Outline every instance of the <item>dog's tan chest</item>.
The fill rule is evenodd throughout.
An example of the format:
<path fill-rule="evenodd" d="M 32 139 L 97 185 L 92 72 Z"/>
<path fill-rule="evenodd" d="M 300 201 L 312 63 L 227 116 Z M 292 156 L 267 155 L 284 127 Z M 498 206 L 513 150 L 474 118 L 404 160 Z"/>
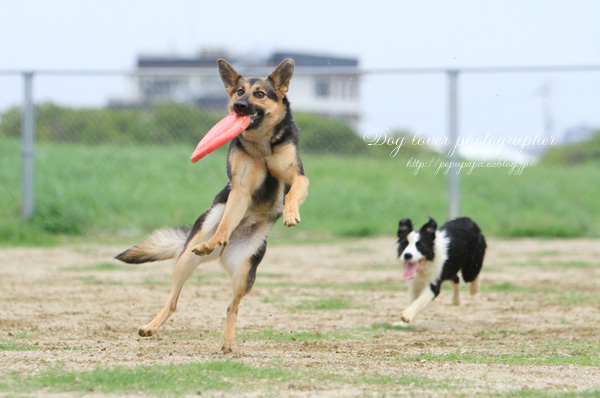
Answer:
<path fill-rule="evenodd" d="M 287 184 L 292 184 L 294 177 L 299 174 L 296 147 L 292 144 L 288 144 L 286 145 L 275 149 L 271 155 L 266 158 L 266 162 L 269 172 L 277 179 Z"/>

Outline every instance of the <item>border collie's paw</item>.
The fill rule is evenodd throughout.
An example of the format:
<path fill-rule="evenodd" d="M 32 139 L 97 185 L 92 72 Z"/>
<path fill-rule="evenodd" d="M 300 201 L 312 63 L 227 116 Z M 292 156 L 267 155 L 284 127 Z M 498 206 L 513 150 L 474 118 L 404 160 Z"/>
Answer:
<path fill-rule="evenodd" d="M 409 324 L 412 320 L 414 317 L 415 316 L 408 311 L 409 310 L 404 310 L 401 315 L 401 319 L 403 323 Z"/>

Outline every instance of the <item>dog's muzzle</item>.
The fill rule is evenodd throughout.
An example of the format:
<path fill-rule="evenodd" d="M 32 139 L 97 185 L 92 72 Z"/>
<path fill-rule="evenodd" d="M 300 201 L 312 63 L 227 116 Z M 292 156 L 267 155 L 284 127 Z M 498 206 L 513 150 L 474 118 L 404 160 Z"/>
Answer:
<path fill-rule="evenodd" d="M 249 125 L 246 129 L 247 130 L 257 127 L 261 123 L 264 116 L 264 111 L 250 103 L 246 100 L 242 98 L 233 104 L 233 109 L 238 115 L 245 116 L 251 116 L 251 121 Z"/>

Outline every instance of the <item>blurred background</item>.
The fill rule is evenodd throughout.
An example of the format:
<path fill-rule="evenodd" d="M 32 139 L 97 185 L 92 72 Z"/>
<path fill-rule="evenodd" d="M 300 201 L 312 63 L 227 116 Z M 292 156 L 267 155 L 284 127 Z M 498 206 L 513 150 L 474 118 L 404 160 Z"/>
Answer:
<path fill-rule="evenodd" d="M 0 29 L 0 215 L 0 244 L 46 244 L 77 236 L 95 239 L 120 239 L 138 236 L 160 225 L 189 224 L 209 206 L 215 193 L 226 184 L 224 148 L 192 165 L 188 159 L 200 138 L 226 113 L 227 98 L 217 73 L 216 60 L 224 57 L 243 74 L 265 76 L 285 57 L 295 58 L 296 70 L 288 96 L 300 131 L 301 151 L 311 186 L 299 226 L 288 231 L 279 226 L 274 232 L 275 239 L 324 239 L 345 236 L 394 235 L 398 218 L 410 217 L 419 225 L 432 215 L 441 223 L 447 219 L 449 175 L 459 176 L 458 214 L 474 218 L 489 236 L 600 236 L 600 209 L 597 184 L 600 174 L 600 26 L 597 22 L 600 5 L 594 1 L 567 2 L 443 1 L 405 2 L 231 2 L 167 1 L 40 2 L 3 0 L 4 17 Z M 461 141 L 457 153 L 462 169 L 445 168 L 453 126 Z"/>

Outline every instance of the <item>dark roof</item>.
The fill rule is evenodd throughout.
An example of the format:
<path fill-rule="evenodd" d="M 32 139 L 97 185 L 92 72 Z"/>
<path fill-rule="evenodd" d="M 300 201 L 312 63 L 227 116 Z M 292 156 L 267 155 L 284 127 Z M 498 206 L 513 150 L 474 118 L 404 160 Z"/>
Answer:
<path fill-rule="evenodd" d="M 277 65 L 287 58 L 291 58 L 295 61 L 295 66 L 314 67 L 334 66 L 339 67 L 339 66 L 358 67 L 358 58 L 347 58 L 335 57 L 288 52 L 276 52 L 269 58 L 268 63 L 270 65 Z"/>
<path fill-rule="evenodd" d="M 325 67 L 329 66 L 338 67 L 358 67 L 358 58 L 352 58 L 333 57 L 322 55 L 315 55 L 303 53 L 283 52 L 276 52 L 268 58 L 266 64 L 269 66 L 275 66 L 282 62 L 286 58 L 293 58 L 297 67 Z M 179 57 L 157 56 L 144 56 L 142 55 L 138 57 L 137 64 L 137 68 L 190 68 L 213 67 L 217 64 L 218 56 L 208 56 L 204 55 L 196 57 Z M 229 59 L 230 63 L 235 63 L 236 59 Z"/>
<path fill-rule="evenodd" d="M 185 58 L 158 56 L 139 56 L 137 63 L 138 68 L 187 68 L 210 67 L 215 67 L 217 64 L 218 57 L 207 57 Z"/>

